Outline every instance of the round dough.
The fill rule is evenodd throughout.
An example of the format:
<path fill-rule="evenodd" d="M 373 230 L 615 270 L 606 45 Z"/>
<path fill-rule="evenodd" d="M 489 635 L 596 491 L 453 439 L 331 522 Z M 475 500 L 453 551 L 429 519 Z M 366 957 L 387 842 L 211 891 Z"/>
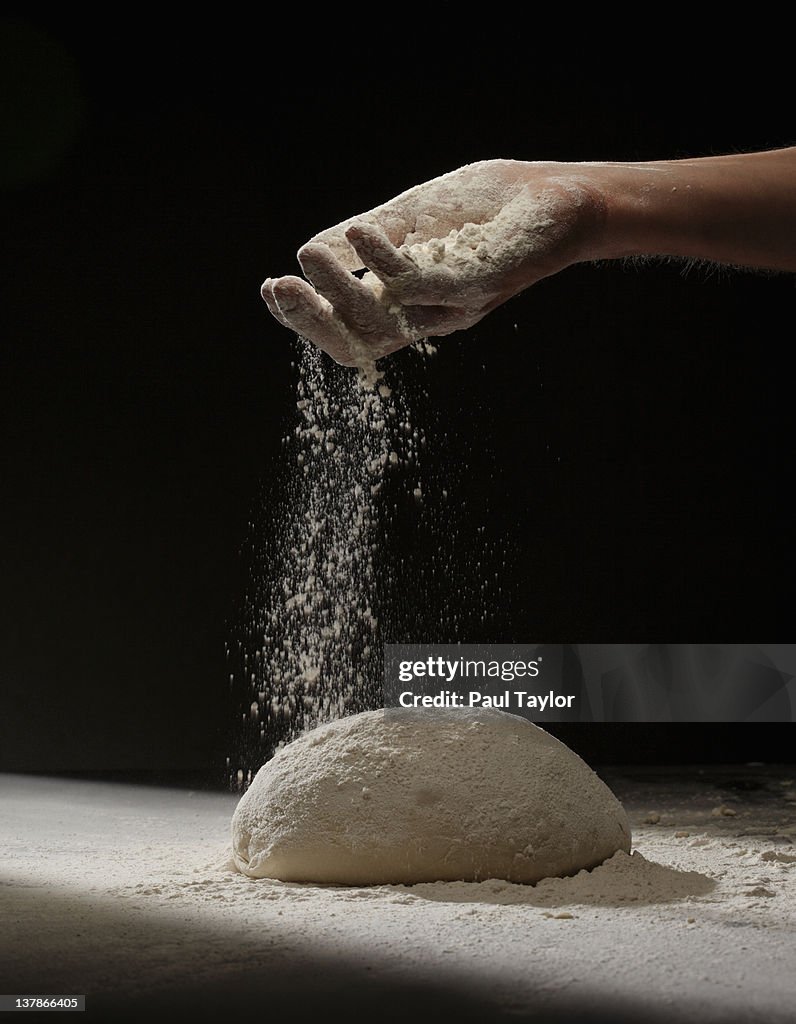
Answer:
<path fill-rule="evenodd" d="M 548 876 L 566 876 L 598 865 L 619 850 L 630 851 L 631 833 L 624 809 L 608 788 L 578 756 L 558 740 L 523 718 L 495 710 L 470 709 L 442 710 L 392 709 L 366 712 L 321 726 L 285 747 L 261 769 L 233 814 L 232 831 L 235 864 L 245 875 L 290 881 L 360 885 L 497 878 L 529 884 Z"/>

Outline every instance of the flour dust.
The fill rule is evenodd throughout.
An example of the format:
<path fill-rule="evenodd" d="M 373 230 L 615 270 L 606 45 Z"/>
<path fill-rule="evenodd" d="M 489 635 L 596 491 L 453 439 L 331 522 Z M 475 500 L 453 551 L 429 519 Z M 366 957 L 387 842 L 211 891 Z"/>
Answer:
<path fill-rule="evenodd" d="M 302 343 L 297 365 L 295 422 L 283 442 L 283 480 L 264 494 L 249 543 L 250 583 L 238 638 L 228 645 L 229 685 L 238 707 L 237 748 L 226 764 L 232 788 L 245 789 L 258 768 L 280 746 L 322 723 L 383 706 L 383 647 L 389 642 L 455 642 L 473 639 L 472 626 L 483 622 L 499 584 L 499 574 L 485 569 L 499 557 L 499 545 L 491 546 L 482 523 L 467 529 L 467 511 L 456 503 L 464 458 L 446 458 L 449 431 L 436 420 L 427 385 L 415 385 L 413 368 L 423 380 L 436 351 L 421 345 L 387 361 L 386 371 L 373 386 L 355 371 L 338 366 L 308 343 Z M 430 453 L 427 436 L 434 438 L 434 451 Z"/>

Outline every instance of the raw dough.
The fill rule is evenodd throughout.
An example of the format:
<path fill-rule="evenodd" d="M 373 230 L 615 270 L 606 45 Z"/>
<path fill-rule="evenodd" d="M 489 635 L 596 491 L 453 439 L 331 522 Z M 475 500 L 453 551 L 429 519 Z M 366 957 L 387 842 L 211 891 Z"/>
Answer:
<path fill-rule="evenodd" d="M 280 750 L 259 772 L 234 813 L 232 827 L 234 862 L 247 875 L 289 881 L 362 885 L 498 878 L 531 884 L 547 876 L 564 876 L 597 866 L 620 849 L 629 853 L 631 836 L 624 809 L 608 788 L 575 753 L 543 730 L 521 718 L 496 710 L 466 709 L 444 710 L 389 709 L 362 713 L 321 726 Z"/>

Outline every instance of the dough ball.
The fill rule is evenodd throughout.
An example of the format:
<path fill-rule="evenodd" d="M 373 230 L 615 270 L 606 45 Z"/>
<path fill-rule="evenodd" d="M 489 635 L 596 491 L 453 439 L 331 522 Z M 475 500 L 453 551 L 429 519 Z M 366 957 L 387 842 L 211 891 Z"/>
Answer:
<path fill-rule="evenodd" d="M 520 717 L 494 710 L 439 710 L 392 709 L 366 712 L 321 726 L 282 749 L 259 772 L 236 809 L 232 823 L 234 863 L 244 874 L 287 881 L 363 885 L 497 878 L 530 884 L 549 876 L 567 876 L 597 866 L 619 850 L 630 852 L 631 835 L 624 809 L 608 788 L 575 753 L 543 730 Z"/>

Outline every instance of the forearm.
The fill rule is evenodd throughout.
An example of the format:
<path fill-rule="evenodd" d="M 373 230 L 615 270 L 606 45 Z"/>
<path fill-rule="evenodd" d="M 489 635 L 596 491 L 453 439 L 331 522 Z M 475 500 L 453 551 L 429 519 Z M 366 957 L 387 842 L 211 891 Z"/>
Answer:
<path fill-rule="evenodd" d="M 602 214 L 591 257 L 609 259 L 640 255 L 660 255 L 701 259 L 729 264 L 796 272 L 796 147 L 765 152 L 693 159 L 630 164 L 580 164 L 572 169 L 599 198 Z"/>

